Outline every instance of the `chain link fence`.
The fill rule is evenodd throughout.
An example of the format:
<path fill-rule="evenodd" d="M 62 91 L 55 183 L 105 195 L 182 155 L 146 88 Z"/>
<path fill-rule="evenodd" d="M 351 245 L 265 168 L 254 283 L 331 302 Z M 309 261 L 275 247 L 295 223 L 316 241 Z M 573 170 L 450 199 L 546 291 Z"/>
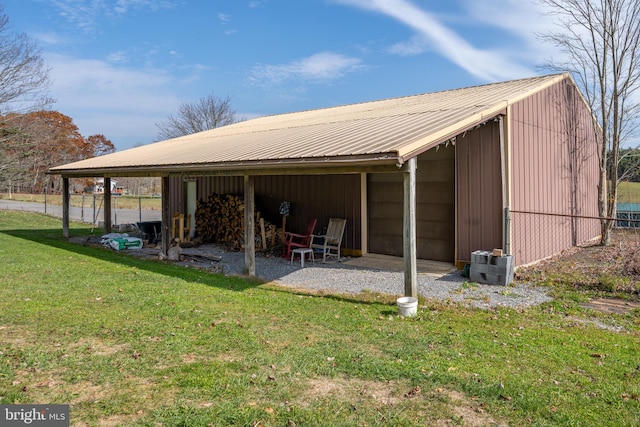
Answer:
<path fill-rule="evenodd" d="M 594 241 L 601 233 L 600 218 L 594 217 L 510 210 L 507 216 L 510 220 L 509 249 L 516 261 L 517 265 L 525 265 L 556 254 L 568 248 L 585 244 Z"/>

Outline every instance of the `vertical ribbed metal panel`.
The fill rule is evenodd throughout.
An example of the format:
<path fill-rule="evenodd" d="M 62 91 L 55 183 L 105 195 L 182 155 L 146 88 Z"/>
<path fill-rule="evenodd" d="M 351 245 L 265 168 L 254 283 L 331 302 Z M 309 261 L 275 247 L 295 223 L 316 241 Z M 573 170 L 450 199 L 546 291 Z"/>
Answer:
<path fill-rule="evenodd" d="M 502 191 L 499 123 L 491 121 L 475 129 L 458 136 L 456 140 L 456 164 L 457 186 L 456 200 L 457 224 L 457 261 L 470 261 L 472 252 L 478 250 L 489 250 L 502 247 Z"/>
<path fill-rule="evenodd" d="M 282 222 L 282 217 L 279 212 L 280 204 L 284 201 L 288 201 L 292 204 L 290 214 L 286 220 L 286 229 L 295 232 L 303 232 L 310 218 L 317 218 L 316 234 L 320 234 L 325 231 L 331 217 L 345 218 L 347 222 L 342 247 L 357 250 L 361 250 L 360 197 L 360 174 L 350 175 L 305 175 L 283 176 L 256 176 L 256 205 L 264 217 L 280 226 Z"/>
<path fill-rule="evenodd" d="M 368 231 L 368 252 L 371 253 L 395 256 L 403 256 L 403 173 L 371 173 L 367 175 Z M 415 191 L 420 192 L 419 187 Z"/>
<path fill-rule="evenodd" d="M 511 191 L 511 209 L 516 211 L 597 217 L 598 157 L 592 118 L 575 87 L 566 80 L 513 105 L 510 110 L 511 141 L 510 150 L 512 170 Z M 548 257 L 574 245 L 582 243 L 599 235 L 598 220 L 515 213 L 513 217 L 511 234 L 512 238 L 511 245 L 516 265 L 523 265 Z"/>
<path fill-rule="evenodd" d="M 455 249 L 455 145 L 441 145 L 422 154 L 418 157 L 416 207 L 417 231 L 417 254 L 418 258 L 438 261 L 453 262 Z"/>
<path fill-rule="evenodd" d="M 177 212 L 185 212 L 185 194 L 184 183 L 182 177 L 169 177 L 170 191 L 169 210 L 170 218 Z"/>
<path fill-rule="evenodd" d="M 437 149 L 432 149 L 419 156 L 416 174 L 416 247 L 418 259 L 452 262 L 454 257 L 454 207 L 455 181 L 454 164 L 455 148 L 451 145 L 447 146 L 442 145 Z M 368 175 L 367 188 L 369 237 L 369 252 L 403 257 L 403 173 L 381 173 Z"/>
<path fill-rule="evenodd" d="M 280 227 L 282 226 L 282 217 L 279 210 L 282 202 L 288 200 L 291 204 L 291 210 L 286 222 L 286 231 L 303 232 L 310 218 L 317 218 L 316 234 L 322 233 L 326 228 L 331 217 L 347 218 L 347 223 L 342 247 L 361 250 L 360 197 L 360 174 L 351 175 L 306 175 L 284 176 L 255 176 L 255 192 L 256 208 L 266 220 Z M 198 200 L 206 200 L 211 193 L 224 194 L 243 194 L 243 178 L 238 177 L 215 176 L 217 177 L 199 177 L 197 183 Z"/>

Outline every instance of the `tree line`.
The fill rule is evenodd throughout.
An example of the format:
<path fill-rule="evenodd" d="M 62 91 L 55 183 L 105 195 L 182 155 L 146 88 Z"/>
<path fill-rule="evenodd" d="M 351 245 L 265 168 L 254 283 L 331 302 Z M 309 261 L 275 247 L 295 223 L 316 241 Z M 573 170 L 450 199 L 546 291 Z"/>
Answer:
<path fill-rule="evenodd" d="M 56 111 L 41 110 L 27 113 L 10 113 L 0 117 L 0 191 L 11 192 L 40 193 L 47 189 L 53 192 L 59 191 L 59 180 L 49 180 L 46 171 L 54 166 L 109 153 L 115 151 L 114 144 L 101 133 L 87 137 L 82 136 L 70 117 Z"/>
<path fill-rule="evenodd" d="M 618 181 L 640 182 L 640 148 L 628 148 L 620 150 L 620 157 L 617 170 L 617 177 Z"/>

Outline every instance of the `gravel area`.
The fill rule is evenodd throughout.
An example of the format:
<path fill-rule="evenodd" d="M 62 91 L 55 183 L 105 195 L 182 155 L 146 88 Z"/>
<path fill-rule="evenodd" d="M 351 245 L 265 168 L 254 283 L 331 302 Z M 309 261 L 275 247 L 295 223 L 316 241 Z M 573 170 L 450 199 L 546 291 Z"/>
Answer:
<path fill-rule="evenodd" d="M 372 292 L 400 296 L 404 295 L 404 272 L 358 267 L 350 265 L 348 256 L 341 262 L 331 260 L 326 263 L 306 261 L 303 269 L 298 258 L 294 262 L 275 256 L 268 256 L 258 253 L 256 257 L 256 275 L 265 281 L 286 287 L 340 294 L 357 294 L 363 292 Z M 499 286 L 471 283 L 457 270 L 446 274 L 418 273 L 418 293 L 428 299 L 459 302 L 471 307 L 486 309 L 500 306 L 514 308 L 523 308 L 551 301 L 546 288 L 517 283 L 507 286 Z M 185 266 L 201 268 L 227 275 L 242 275 L 244 270 L 244 252 L 233 252 L 220 245 L 206 245 L 195 248 L 182 248 L 183 260 L 175 263 Z M 130 250 L 126 252 L 131 255 L 158 259 L 159 248 L 146 247 L 141 250 Z M 83 238 L 77 243 L 100 243 L 95 238 L 89 239 Z M 206 257 L 217 257 L 220 261 L 212 261 Z"/>
<path fill-rule="evenodd" d="M 260 254 L 256 255 L 256 276 L 281 286 L 342 294 L 356 294 L 362 292 L 374 292 L 402 296 L 404 292 L 404 273 L 351 266 L 343 262 L 329 261 L 325 264 L 321 262 L 306 262 L 303 269 L 298 259 L 292 263 L 285 259 L 277 257 L 266 257 Z M 418 293 L 428 299 L 445 300 L 461 302 L 469 306 L 485 309 L 500 306 L 515 308 L 522 308 L 539 304 L 552 300 L 547 294 L 547 289 L 518 283 L 507 287 L 470 283 L 458 270 L 444 275 L 427 273 L 418 273 Z M 229 252 L 218 246 L 206 246 L 206 253 L 219 256 L 223 259 L 212 267 L 228 275 L 239 275 L 243 273 L 244 265 L 244 252 Z M 199 253 L 202 249 L 183 249 L 184 254 Z M 194 265 L 195 263 L 187 261 L 183 265 Z"/>

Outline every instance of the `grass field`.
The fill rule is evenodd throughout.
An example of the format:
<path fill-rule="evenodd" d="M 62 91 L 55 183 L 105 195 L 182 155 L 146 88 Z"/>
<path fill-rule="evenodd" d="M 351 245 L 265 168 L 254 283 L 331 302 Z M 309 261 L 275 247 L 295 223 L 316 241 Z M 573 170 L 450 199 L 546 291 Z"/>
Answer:
<path fill-rule="evenodd" d="M 586 295 L 562 291 L 556 301 L 528 310 L 473 310 L 445 301 L 425 301 L 415 319 L 398 318 L 395 306 L 356 296 L 321 296 L 293 292 L 244 278 L 233 278 L 136 258 L 99 248 L 81 246 L 62 240 L 59 220 L 34 214 L 0 210 L 0 403 L 70 403 L 72 426 L 227 426 L 343 426 L 366 425 L 412 426 L 439 425 L 631 426 L 640 424 L 640 313 L 605 315 L 583 309 L 578 304 Z M 71 235 L 88 235 L 89 229 L 74 223 Z"/>
<path fill-rule="evenodd" d="M 623 182 L 619 184 L 618 193 L 618 201 L 621 203 L 640 203 L 640 183 L 632 182 Z"/>

